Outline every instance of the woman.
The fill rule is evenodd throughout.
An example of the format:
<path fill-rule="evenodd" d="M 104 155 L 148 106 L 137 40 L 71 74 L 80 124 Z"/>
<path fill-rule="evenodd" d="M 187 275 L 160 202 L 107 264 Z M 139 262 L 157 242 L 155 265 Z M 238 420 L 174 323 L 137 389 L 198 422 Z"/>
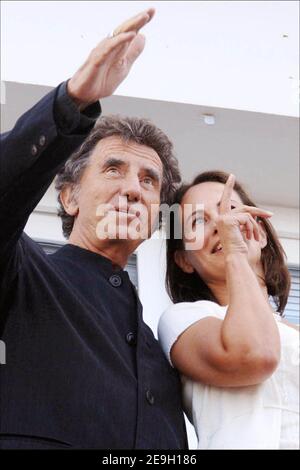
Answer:
<path fill-rule="evenodd" d="M 162 316 L 159 323 L 158 332 L 162 347 L 172 366 L 180 370 L 183 387 L 183 401 L 186 414 L 194 426 L 198 437 L 198 449 L 259 449 L 299 448 L 299 334 L 296 327 L 287 323 L 282 317 L 288 296 L 290 281 L 283 250 L 269 220 L 272 214 L 256 207 L 232 175 L 221 172 L 206 172 L 199 175 L 191 185 L 182 187 L 177 193 L 175 201 L 180 204 L 168 237 L 167 256 L 167 288 L 174 303 Z M 182 238 L 175 238 L 177 223 L 183 228 Z M 274 312 L 269 300 L 271 295 L 276 304 L 278 313 Z M 204 211 L 194 210 L 199 203 L 203 204 Z"/>

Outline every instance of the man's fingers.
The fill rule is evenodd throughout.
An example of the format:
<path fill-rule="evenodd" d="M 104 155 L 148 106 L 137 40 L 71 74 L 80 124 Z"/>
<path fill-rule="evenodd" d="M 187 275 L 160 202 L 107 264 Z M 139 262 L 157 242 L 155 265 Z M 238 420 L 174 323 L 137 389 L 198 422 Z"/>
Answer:
<path fill-rule="evenodd" d="M 149 8 L 143 12 L 127 20 L 119 26 L 114 30 L 114 36 L 119 34 L 123 32 L 133 31 L 137 33 L 140 29 L 148 23 L 153 17 L 155 13 L 155 11 L 153 8 Z"/>
<path fill-rule="evenodd" d="M 117 46 L 110 52 L 110 56 L 111 60 L 116 64 L 122 65 L 126 64 L 128 71 L 138 57 L 142 52 L 144 48 L 145 44 L 145 37 L 140 34 L 134 37 L 129 41 L 123 42 Z"/>
<path fill-rule="evenodd" d="M 220 214 L 224 214 L 229 212 L 231 209 L 231 202 L 232 193 L 235 183 L 235 176 L 232 174 L 230 174 L 226 182 L 223 193 L 221 198 L 220 207 Z"/>
<path fill-rule="evenodd" d="M 131 42 L 126 53 L 126 59 L 129 65 L 131 66 L 139 56 L 142 52 L 145 46 L 145 38 L 142 34 L 138 34 Z"/>
<path fill-rule="evenodd" d="M 152 20 L 152 19 L 155 14 L 155 10 L 154 8 L 150 8 L 146 10 L 148 15 L 149 15 L 149 19 L 148 22 Z"/>
<path fill-rule="evenodd" d="M 105 39 L 100 42 L 92 52 L 94 58 L 96 58 L 95 65 L 99 65 L 110 56 L 113 57 L 120 52 L 124 48 L 124 54 L 126 50 L 126 46 L 128 47 L 130 43 L 136 35 L 134 32 L 128 32 L 124 33 L 121 33 L 117 36 L 110 39 Z"/>
<path fill-rule="evenodd" d="M 123 32 L 113 37 L 108 40 L 106 40 L 108 44 L 107 46 L 109 50 L 112 50 L 116 48 L 122 44 L 133 39 L 136 35 L 137 34 L 133 31 L 128 31 L 130 32 Z"/>
<path fill-rule="evenodd" d="M 145 42 L 144 36 L 140 35 L 134 42 L 133 40 L 137 35 L 138 31 L 154 17 L 155 9 L 150 8 L 128 20 L 114 30 L 113 37 L 106 38 L 99 43 L 93 51 L 93 57 L 96 58 L 95 65 L 99 65 L 110 56 L 114 60 L 122 60 L 126 53 L 129 47 L 129 55 L 125 57 L 131 65 L 133 63 L 143 50 Z"/>

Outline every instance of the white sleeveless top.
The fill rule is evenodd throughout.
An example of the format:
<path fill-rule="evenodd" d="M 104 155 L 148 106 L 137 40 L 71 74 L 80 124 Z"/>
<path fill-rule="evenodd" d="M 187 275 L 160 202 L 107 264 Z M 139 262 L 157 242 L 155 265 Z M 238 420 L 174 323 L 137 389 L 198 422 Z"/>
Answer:
<path fill-rule="evenodd" d="M 198 449 L 299 449 L 299 332 L 281 322 L 281 316 L 274 314 L 278 325 L 281 341 L 281 360 L 276 370 L 271 377 L 259 385 L 242 387 L 226 388 L 216 387 L 193 381 L 183 375 L 181 376 L 183 395 L 184 410 L 195 429 L 198 439 Z M 158 337 L 161 345 L 170 363 L 174 368 L 170 356 L 170 349 L 179 336 L 191 325 L 204 317 L 213 316 L 223 320 L 226 314 L 227 307 L 222 307 L 213 302 L 207 301 L 198 301 L 193 303 L 187 302 L 179 303 L 171 306 L 161 316 L 158 327 Z"/>

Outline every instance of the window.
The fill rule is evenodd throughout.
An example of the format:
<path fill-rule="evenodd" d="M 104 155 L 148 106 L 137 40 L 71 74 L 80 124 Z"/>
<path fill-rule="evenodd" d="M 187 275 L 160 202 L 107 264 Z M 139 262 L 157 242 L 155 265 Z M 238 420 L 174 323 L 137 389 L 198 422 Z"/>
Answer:
<path fill-rule="evenodd" d="M 284 313 L 284 318 L 290 322 L 298 325 L 300 322 L 299 304 L 300 296 L 299 276 L 300 270 L 298 266 L 289 266 L 289 271 L 291 275 L 291 287 L 289 295 L 288 300 Z M 276 306 L 272 298 L 270 298 L 270 302 L 273 308 L 276 309 Z"/>
<path fill-rule="evenodd" d="M 130 278 L 136 289 L 138 288 L 137 267 L 137 261 L 136 256 L 137 255 L 133 254 L 129 257 L 128 263 L 125 269 L 128 273 Z M 44 250 L 47 254 L 51 254 L 53 253 L 65 244 L 61 243 L 41 240 L 36 240 L 38 243 Z"/>
<path fill-rule="evenodd" d="M 300 323 L 299 311 L 300 291 L 300 284 L 299 286 L 300 278 L 300 268 L 292 265 L 289 269 L 291 276 L 291 287 L 287 304 L 285 311 L 285 318 L 289 321 L 296 324 Z"/>

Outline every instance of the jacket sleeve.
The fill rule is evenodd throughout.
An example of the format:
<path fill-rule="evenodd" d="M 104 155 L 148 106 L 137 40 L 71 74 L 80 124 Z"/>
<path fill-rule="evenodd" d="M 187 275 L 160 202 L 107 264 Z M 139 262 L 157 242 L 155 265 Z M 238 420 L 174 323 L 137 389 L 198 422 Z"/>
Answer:
<path fill-rule="evenodd" d="M 1 135 L 0 151 L 0 275 L 15 250 L 16 246 L 31 213 L 44 195 L 57 173 L 71 154 L 80 146 L 94 125 L 101 111 L 100 104 L 95 103 L 87 108 L 82 114 L 67 94 L 66 81 L 48 94 L 18 120 L 11 131 Z"/>

